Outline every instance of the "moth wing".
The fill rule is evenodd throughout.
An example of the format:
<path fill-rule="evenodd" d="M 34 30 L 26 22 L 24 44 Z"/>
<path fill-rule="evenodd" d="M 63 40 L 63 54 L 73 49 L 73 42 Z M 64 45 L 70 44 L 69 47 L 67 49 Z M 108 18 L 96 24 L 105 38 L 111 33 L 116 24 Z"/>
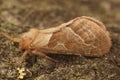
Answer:
<path fill-rule="evenodd" d="M 43 51 L 41 52 L 49 53 L 64 54 L 70 54 L 79 55 L 85 52 L 83 52 L 84 48 L 83 50 L 84 47 L 82 47 L 86 45 L 79 35 L 77 35 L 70 27 L 66 27 L 62 29 L 58 32 L 52 34 L 54 35 L 52 35 L 50 41 L 49 39 L 49 43 L 45 46 L 40 47 L 39 50 Z"/>

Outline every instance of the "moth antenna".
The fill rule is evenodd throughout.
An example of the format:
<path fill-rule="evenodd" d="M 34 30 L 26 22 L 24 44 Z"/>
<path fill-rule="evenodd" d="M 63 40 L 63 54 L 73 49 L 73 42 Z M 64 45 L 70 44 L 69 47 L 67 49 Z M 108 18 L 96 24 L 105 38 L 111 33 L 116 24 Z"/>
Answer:
<path fill-rule="evenodd" d="M 18 38 L 14 38 L 5 33 L 1 32 L 2 35 L 8 39 L 12 40 L 14 42 L 20 42 L 20 39 Z"/>

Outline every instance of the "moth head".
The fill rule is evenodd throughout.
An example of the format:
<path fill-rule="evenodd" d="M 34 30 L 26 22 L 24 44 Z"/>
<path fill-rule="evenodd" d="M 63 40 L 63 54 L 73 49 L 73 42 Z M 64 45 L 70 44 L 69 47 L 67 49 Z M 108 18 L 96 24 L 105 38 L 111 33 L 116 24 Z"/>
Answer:
<path fill-rule="evenodd" d="M 32 41 L 29 37 L 24 37 L 23 39 L 22 37 L 19 43 L 19 50 L 24 52 L 24 51 L 28 50 Z"/>
<path fill-rule="evenodd" d="M 32 42 L 36 39 L 35 38 L 39 31 L 36 29 L 29 29 L 31 30 L 25 33 L 24 32 L 21 38 L 14 38 L 5 33 L 1 32 L 2 35 L 11 40 L 14 42 L 20 43 L 19 44 L 19 49 L 20 51 L 24 51 L 28 50 L 31 46 Z"/>
<path fill-rule="evenodd" d="M 33 46 L 31 46 L 35 39 L 38 33 L 38 30 L 36 29 L 29 29 L 31 30 L 25 33 L 24 32 L 19 43 L 19 49 L 20 51 L 24 51 L 29 49 Z"/>

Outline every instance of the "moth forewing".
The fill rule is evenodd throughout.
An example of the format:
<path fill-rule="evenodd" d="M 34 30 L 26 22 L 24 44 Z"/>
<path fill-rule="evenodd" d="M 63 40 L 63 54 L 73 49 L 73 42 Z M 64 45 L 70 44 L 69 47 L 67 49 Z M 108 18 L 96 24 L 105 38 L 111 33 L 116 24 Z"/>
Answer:
<path fill-rule="evenodd" d="M 106 54 L 109 50 L 111 46 L 111 42 L 108 32 L 103 24 L 99 21 L 89 17 L 85 17 L 86 16 L 82 17 L 79 17 L 72 20 L 66 23 L 65 22 L 62 28 L 58 31 L 54 33 L 54 31 L 48 44 L 49 45 L 44 46 L 43 51 L 47 50 L 45 51 L 49 52 L 59 54 L 59 53 L 68 54 L 68 53 L 76 55 L 77 53 L 77 55 L 92 56 L 100 56 Z M 103 42 L 104 41 L 106 42 Z M 64 52 L 66 53 L 63 53 Z"/>

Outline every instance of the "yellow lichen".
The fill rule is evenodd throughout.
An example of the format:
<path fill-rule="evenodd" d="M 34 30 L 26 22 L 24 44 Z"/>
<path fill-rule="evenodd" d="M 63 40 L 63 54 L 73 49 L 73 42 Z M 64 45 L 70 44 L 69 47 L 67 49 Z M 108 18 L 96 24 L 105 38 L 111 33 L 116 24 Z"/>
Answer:
<path fill-rule="evenodd" d="M 26 74 L 24 71 L 25 71 L 25 68 L 18 68 L 16 69 L 20 72 L 19 73 L 18 79 L 23 79 Z"/>

